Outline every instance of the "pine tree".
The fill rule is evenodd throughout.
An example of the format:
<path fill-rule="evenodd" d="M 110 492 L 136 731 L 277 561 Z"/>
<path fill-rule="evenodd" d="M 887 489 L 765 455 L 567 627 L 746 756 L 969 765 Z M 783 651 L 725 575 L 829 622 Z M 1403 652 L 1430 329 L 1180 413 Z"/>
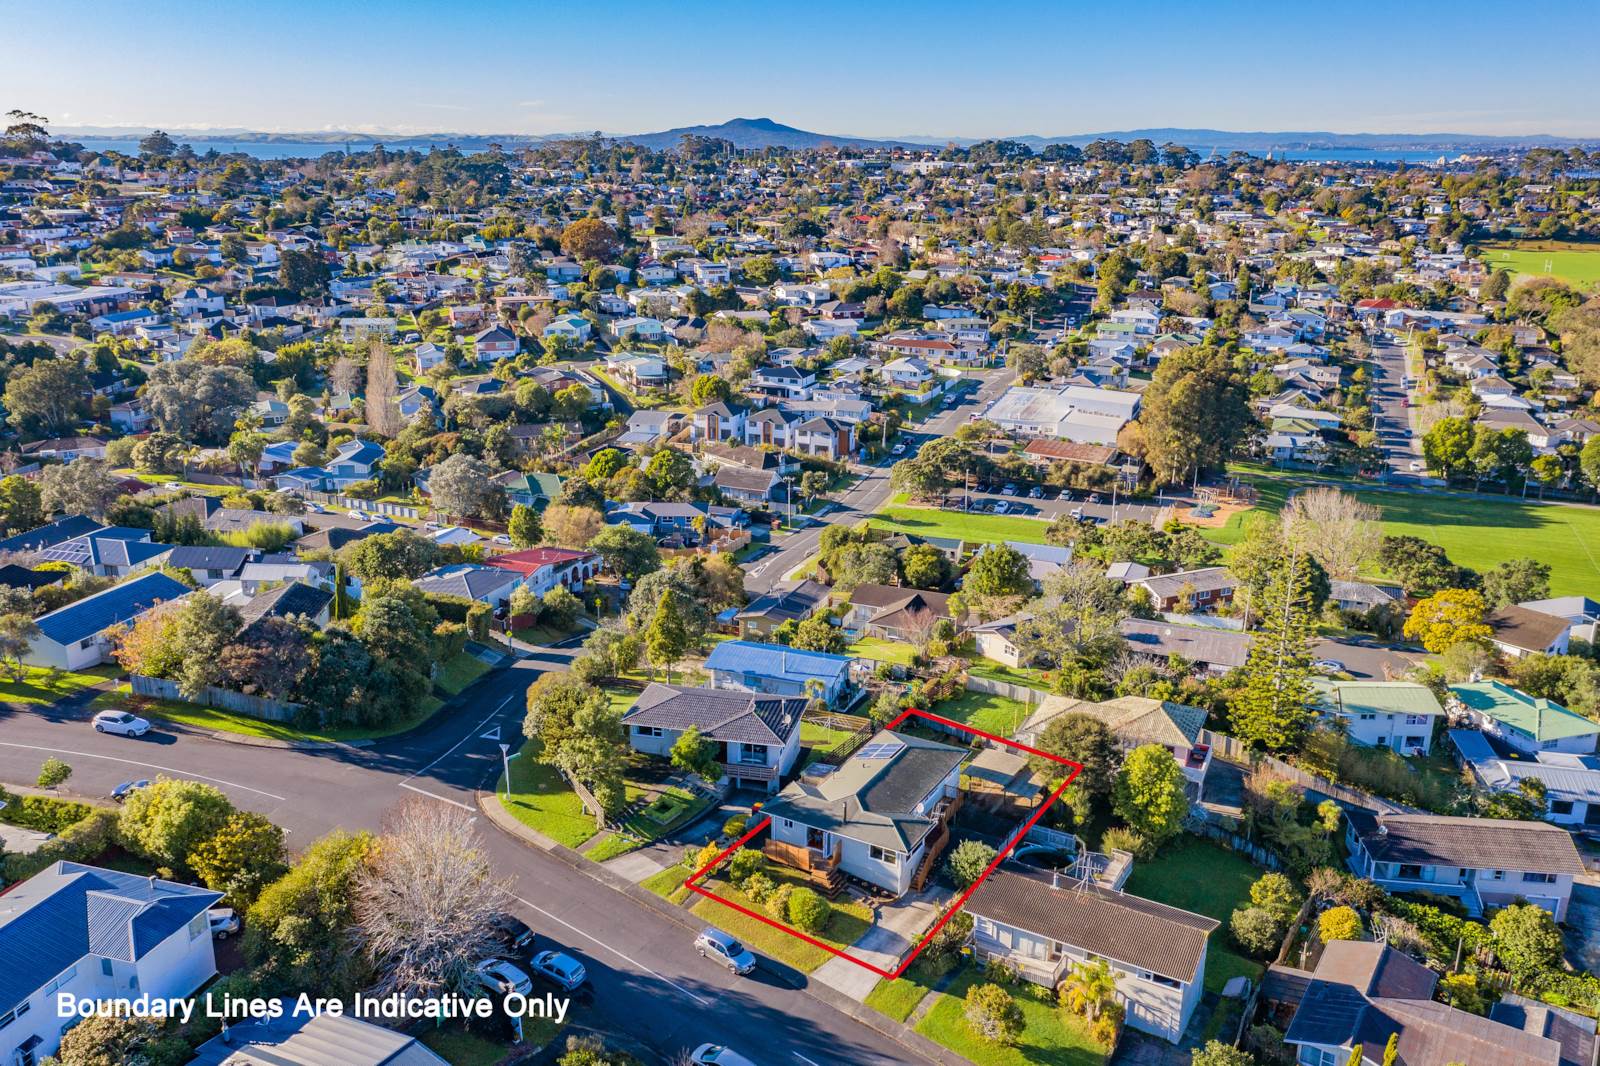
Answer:
<path fill-rule="evenodd" d="M 665 666 L 669 684 L 671 680 L 671 666 L 681 657 L 690 644 L 691 636 L 679 605 L 677 592 L 667 588 L 662 593 L 652 620 L 645 634 L 646 652 L 652 665 Z"/>
<path fill-rule="evenodd" d="M 1259 609 L 1262 625 L 1252 645 L 1245 665 L 1243 685 L 1231 708 L 1232 728 L 1238 737 L 1251 744 L 1276 751 L 1294 746 L 1308 729 L 1313 715 L 1312 704 L 1310 634 L 1310 563 L 1300 550 L 1292 548 L 1262 593 Z"/>

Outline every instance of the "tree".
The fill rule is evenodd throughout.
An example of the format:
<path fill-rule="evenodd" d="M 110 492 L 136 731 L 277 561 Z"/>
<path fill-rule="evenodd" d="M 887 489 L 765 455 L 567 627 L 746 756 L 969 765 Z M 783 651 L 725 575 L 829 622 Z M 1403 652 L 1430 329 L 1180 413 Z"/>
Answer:
<path fill-rule="evenodd" d="M 542 521 L 546 539 L 560 546 L 572 548 L 582 548 L 588 545 L 605 524 L 600 510 L 588 507 L 551 504 L 545 510 Z"/>
<path fill-rule="evenodd" d="M 1548 564 L 1531 558 L 1524 557 L 1501 562 L 1483 574 L 1483 595 L 1489 607 L 1498 608 L 1549 597 L 1551 568 Z"/>
<path fill-rule="evenodd" d="M 1185 792 L 1185 779 L 1181 768 L 1169 750 L 1157 744 L 1144 744 L 1130 752 L 1118 774 L 1114 788 L 1114 809 L 1119 818 L 1153 845 L 1158 845 L 1180 832 L 1189 807 Z"/>
<path fill-rule="evenodd" d="M 654 537 L 625 525 L 617 524 L 606 527 L 593 536 L 587 545 L 588 550 L 599 554 L 610 571 L 631 582 L 661 567 L 660 551 Z"/>
<path fill-rule="evenodd" d="M 583 605 L 577 596 L 564 585 L 555 585 L 541 596 L 538 612 L 542 623 L 560 630 L 570 629 L 583 609 Z"/>
<path fill-rule="evenodd" d="M 945 871 L 958 889 L 963 891 L 977 881 L 995 858 L 996 849 L 983 841 L 968 838 L 956 846 L 945 861 Z"/>
<path fill-rule="evenodd" d="M 120 1016 L 111 1014 L 94 1014 L 72 1025 L 62 1036 L 54 1060 L 64 1066 L 178 1066 L 192 1059 L 192 1050 L 177 1032 L 166 1033 L 150 1018 Z"/>
<path fill-rule="evenodd" d="M 685 493 L 694 480 L 695 474 L 693 464 L 689 457 L 675 448 L 665 447 L 656 451 L 643 468 L 661 497 L 668 498 Z"/>
<path fill-rule="evenodd" d="M 1251 954 L 1260 957 L 1267 957 L 1278 947 L 1283 935 L 1283 925 L 1277 917 L 1265 908 L 1257 906 L 1235 908 L 1230 919 L 1230 930 L 1235 940 Z"/>
<path fill-rule="evenodd" d="M 797 624 L 788 643 L 796 649 L 834 654 L 843 654 L 848 644 L 848 640 L 842 629 L 832 624 L 826 616 L 814 615 Z"/>
<path fill-rule="evenodd" d="M 668 588 L 660 594 L 655 613 L 645 634 L 645 652 L 654 666 L 665 666 L 669 684 L 672 665 L 680 659 L 694 641 L 694 635 L 687 626 L 679 607 L 679 594 Z"/>
<path fill-rule="evenodd" d="M 726 379 L 714 374 L 701 374 L 695 378 L 690 388 L 690 403 L 697 408 L 720 402 L 727 402 L 732 398 L 733 392 L 732 387 Z"/>
<path fill-rule="evenodd" d="M 37 787 L 47 789 L 54 790 L 69 779 L 72 773 L 72 768 L 64 761 L 52 756 L 48 758 L 42 763 L 36 782 Z"/>
<path fill-rule="evenodd" d="M 505 490 L 493 480 L 493 470 L 483 461 L 465 453 L 458 452 L 451 455 L 432 469 L 428 477 L 428 490 L 435 506 L 446 513 L 491 519 L 504 512 Z"/>
<path fill-rule="evenodd" d="M 82 514 L 100 517 L 120 494 L 117 483 L 101 460 L 89 458 L 81 458 L 65 465 L 45 467 L 40 476 L 40 496 L 42 505 L 46 511 L 64 514 Z"/>
<path fill-rule="evenodd" d="M 1105 959 L 1096 959 L 1091 962 L 1076 963 L 1071 966 L 1066 977 L 1057 988 L 1058 998 L 1062 1005 L 1075 1014 L 1093 1022 L 1116 1006 L 1116 979 Z"/>
<path fill-rule="evenodd" d="M 1510 287 L 1511 278 L 1509 272 L 1502 268 L 1494 271 L 1484 282 L 1479 290 L 1479 298 L 1486 301 L 1497 301 L 1504 300 Z"/>
<path fill-rule="evenodd" d="M 40 634 L 40 629 L 29 614 L 14 612 L 0 615 L 0 661 L 11 680 L 19 681 L 26 675 L 27 667 L 22 660 Z"/>
<path fill-rule="evenodd" d="M 1097 807 L 1104 809 L 1112 794 L 1115 784 L 1118 755 L 1115 739 L 1106 723 L 1088 714 L 1071 712 L 1051 718 L 1036 743 L 1039 750 L 1077 763 L 1082 767 L 1064 798 L 1079 825 L 1089 822 Z M 1063 769 L 1060 763 L 1034 756 L 1029 761 L 1034 772 L 1055 777 L 1062 776 Z"/>
<path fill-rule="evenodd" d="M 1396 576 L 1409 596 L 1423 598 L 1443 589 L 1472 587 L 1478 580 L 1472 572 L 1452 563 L 1442 548 L 1419 537 L 1409 536 L 1384 537 L 1379 557 L 1382 569 Z"/>
<path fill-rule="evenodd" d="M 520 503 L 513 506 L 508 525 L 508 534 L 517 548 L 529 548 L 538 544 L 542 537 L 542 529 L 539 512 L 532 507 Z"/>
<path fill-rule="evenodd" d="M 723 775 L 722 768 L 716 757 L 717 747 L 715 743 L 704 737 L 696 726 L 690 725 L 679 736 L 672 746 L 670 753 L 670 760 L 673 766 L 687 773 L 694 774 L 713 786 Z"/>
<path fill-rule="evenodd" d="M 618 712 L 611 707 L 605 693 L 570 674 L 544 674 L 528 691 L 528 711 L 524 721 L 524 734 L 539 743 L 535 756 L 540 762 L 557 767 L 581 781 L 607 810 L 619 810 L 625 798 L 621 767 L 628 751 Z"/>
<path fill-rule="evenodd" d="M 171 137 L 162 130 L 157 129 L 140 139 L 138 146 L 140 154 L 147 157 L 171 157 L 177 150 L 177 145 Z"/>
<path fill-rule="evenodd" d="M 1439 420 L 1423 434 L 1421 443 L 1424 460 L 1429 469 L 1448 477 L 1466 471 L 1469 467 L 1469 457 L 1474 441 L 1473 424 L 1469 418 L 1458 416 L 1450 416 Z"/>
<path fill-rule="evenodd" d="M 616 232 L 606 221 L 595 218 L 583 218 L 570 223 L 562 232 L 560 243 L 563 251 L 577 260 L 598 260 L 602 262 L 611 262 L 622 248 Z"/>
<path fill-rule="evenodd" d="M 1296 493 L 1282 512 L 1283 535 L 1315 559 L 1332 579 L 1351 580 L 1378 556 L 1382 540 L 1381 511 L 1376 507 L 1358 500 L 1354 495 L 1329 487 L 1314 487 Z"/>
<path fill-rule="evenodd" d="M 1579 454 L 1579 467 L 1585 479 L 1594 490 L 1600 493 L 1600 434 L 1589 438 L 1584 444 Z"/>
<path fill-rule="evenodd" d="M 431 541 L 407 529 L 390 532 L 371 535 L 345 547 L 341 552 L 341 561 L 350 572 L 365 582 L 385 580 L 412 580 L 438 565 L 441 555 L 439 547 Z"/>
<path fill-rule="evenodd" d="M 1250 897 L 1253 905 L 1263 908 L 1285 925 L 1296 917 L 1303 902 L 1303 897 L 1289 878 L 1280 873 L 1268 872 L 1256 880 L 1250 888 Z"/>
<path fill-rule="evenodd" d="M 1207 1041 L 1204 1047 L 1194 1048 L 1191 1054 L 1191 1066 L 1256 1066 L 1256 1060 L 1247 1052 L 1216 1039 Z"/>
<path fill-rule="evenodd" d="M 1493 630 L 1485 621 L 1487 606 L 1481 593 L 1471 589 L 1444 589 L 1417 603 L 1404 624 L 1403 633 L 1407 639 L 1419 641 L 1430 653 L 1443 654 L 1456 644 L 1467 643 L 1485 645 L 1493 635 Z"/>
<path fill-rule="evenodd" d="M 829 573 L 833 580 L 833 587 L 840 591 L 849 591 L 862 584 L 891 584 L 898 575 L 898 561 L 893 550 L 888 545 L 880 543 L 853 544 L 840 551 L 829 567 Z"/>
<path fill-rule="evenodd" d="M 33 529 L 43 522 L 44 514 L 39 486 L 28 479 L 18 475 L 9 475 L 0 480 L 0 526 L 8 533 Z"/>
<path fill-rule="evenodd" d="M 1017 549 L 1006 544 L 991 544 L 978 554 L 969 569 L 963 584 L 965 595 L 998 599 L 1020 597 L 1031 593 L 1033 589 L 1029 560 Z"/>
<path fill-rule="evenodd" d="M 6 382 L 2 403 L 12 425 L 26 432 L 39 432 L 53 436 L 65 433 L 89 412 L 89 376 L 81 363 L 67 357 L 40 360 L 14 371 Z"/>
<path fill-rule="evenodd" d="M 1058 668 L 1081 662 L 1101 665 L 1126 647 L 1119 626 L 1129 613 L 1121 582 L 1107 578 L 1103 567 L 1087 561 L 1074 561 L 1046 579 L 1040 601 L 1032 608 L 1032 618 L 1018 625 L 1018 645 L 1028 658 L 1042 658 Z"/>
<path fill-rule="evenodd" d="M 1535 904 L 1511 904 L 1496 914 L 1489 924 L 1494 952 L 1501 962 L 1519 979 L 1526 979 L 1542 972 L 1560 970 L 1563 956 L 1563 942 L 1560 930 L 1549 912 Z"/>
<path fill-rule="evenodd" d="M 231 434 L 237 412 L 255 399 L 256 383 L 245 370 L 229 365 L 209 365 L 190 360 L 158 363 L 150 370 L 141 398 L 156 428 L 192 443 L 224 443 Z"/>
<path fill-rule="evenodd" d="M 264 967 L 287 987 L 318 987 L 327 995 L 348 996 L 364 983 L 366 972 L 363 956 L 354 939 L 353 887 L 356 876 L 373 852 L 374 841 L 370 834 L 336 831 L 313 842 L 282 877 L 266 886 L 249 910 L 245 924 L 244 954 L 252 964 Z"/>
<path fill-rule="evenodd" d="M 180 692 L 186 699 L 196 700 L 208 686 L 213 684 L 222 677 L 222 653 L 243 625 L 238 609 L 205 592 L 197 592 L 186 597 L 175 612 L 171 637 L 176 646 L 182 650 L 182 662 L 176 674 Z"/>
<path fill-rule="evenodd" d="M 471 995 L 482 991 L 472 967 L 493 952 L 496 936 L 494 922 L 511 898 L 506 884 L 493 876 L 489 860 L 470 811 L 415 797 L 402 803 L 388 816 L 370 861 L 357 873 L 353 888 L 357 938 L 378 971 L 374 995 L 435 996 L 448 992 Z"/>
<path fill-rule="evenodd" d="M 136 790 L 129 795 L 119 814 L 119 835 L 133 849 L 172 870 L 188 870 L 190 857 L 201 843 L 216 835 L 234 812 L 233 805 L 221 791 L 211 785 L 191 780 L 160 777 L 151 785 Z"/>
<path fill-rule="evenodd" d="M 405 425 L 398 403 L 396 371 L 393 353 L 380 337 L 370 339 L 366 372 L 365 416 L 368 425 L 376 435 L 386 438 L 397 437 Z"/>
<path fill-rule="evenodd" d="M 951 567 L 947 556 L 935 546 L 928 544 L 915 544 L 901 552 L 900 565 L 905 584 L 915 588 L 931 590 L 940 588 L 950 580 Z"/>
<path fill-rule="evenodd" d="M 966 995 L 963 1016 L 970 1030 L 981 1039 L 991 1043 L 1007 1045 L 1015 1043 L 1024 1029 L 1025 1019 L 1022 1009 L 1008 992 L 998 984 L 986 983 L 970 986 Z"/>
<path fill-rule="evenodd" d="M 316 297 L 324 292 L 331 277 L 331 271 L 328 265 L 317 252 L 288 249 L 279 253 L 279 282 L 283 287 L 307 297 Z"/>
<path fill-rule="evenodd" d="M 1322 912 L 1318 918 L 1318 936 L 1325 943 L 1340 940 L 1359 940 L 1363 933 L 1363 924 L 1359 914 L 1350 906 L 1341 905 L 1330 908 Z"/>
<path fill-rule="evenodd" d="M 1161 483 L 1185 482 L 1200 470 L 1218 466 L 1246 436 L 1252 423 L 1248 385 L 1221 349 L 1196 347 L 1180 350 L 1162 359 L 1144 393 L 1137 437 L 1143 447 L 1140 456 Z"/>
<path fill-rule="evenodd" d="M 1229 709 L 1235 735 L 1253 745 L 1278 751 L 1295 745 L 1309 727 L 1314 714 L 1310 675 L 1309 559 L 1293 547 L 1260 596 L 1259 613 L 1263 626 L 1250 646 L 1241 682 Z"/>
<path fill-rule="evenodd" d="M 253 903 L 263 889 L 286 872 L 284 837 L 282 829 L 257 812 L 233 812 L 214 834 L 198 843 L 189 857 L 189 863 L 206 887 L 225 893 L 229 905 L 243 909 Z"/>

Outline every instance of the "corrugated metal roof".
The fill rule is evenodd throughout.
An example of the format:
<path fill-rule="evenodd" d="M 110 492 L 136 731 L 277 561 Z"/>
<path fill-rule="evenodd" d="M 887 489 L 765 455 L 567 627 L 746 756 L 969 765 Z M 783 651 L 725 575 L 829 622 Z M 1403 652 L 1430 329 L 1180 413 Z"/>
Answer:
<path fill-rule="evenodd" d="M 113 625 L 133 619 L 158 603 L 174 601 L 188 594 L 192 590 L 166 574 L 157 572 L 144 575 L 54 611 L 37 619 L 37 625 L 45 636 L 61 645 L 76 643 Z"/>

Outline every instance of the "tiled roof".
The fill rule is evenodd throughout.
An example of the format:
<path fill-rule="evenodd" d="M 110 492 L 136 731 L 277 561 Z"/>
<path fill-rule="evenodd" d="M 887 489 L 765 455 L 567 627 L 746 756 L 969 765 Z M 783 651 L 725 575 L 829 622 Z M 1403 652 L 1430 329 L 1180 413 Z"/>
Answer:
<path fill-rule="evenodd" d="M 656 727 L 680 731 L 694 725 L 709 740 L 783 746 L 799 727 L 801 715 L 808 701 L 802 697 L 775 697 L 739 692 L 651 683 L 623 718 L 624 724 Z"/>

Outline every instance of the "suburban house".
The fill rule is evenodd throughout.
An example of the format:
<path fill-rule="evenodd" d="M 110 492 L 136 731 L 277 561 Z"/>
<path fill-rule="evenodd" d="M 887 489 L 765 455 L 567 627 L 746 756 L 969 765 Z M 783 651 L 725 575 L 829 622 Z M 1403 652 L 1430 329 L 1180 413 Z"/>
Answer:
<path fill-rule="evenodd" d="M 563 585 L 575 592 L 581 590 L 585 582 L 599 573 L 602 560 L 597 554 L 581 550 L 551 547 L 539 547 L 494 556 L 484 560 L 489 566 L 513 571 L 523 576 L 524 583 L 533 594 L 541 596 L 558 585 Z"/>
<path fill-rule="evenodd" d="M 1017 614 L 1006 616 L 976 625 L 970 631 L 979 654 L 988 659 L 1012 668 L 1018 668 L 1031 664 L 1024 662 L 1024 654 L 1019 637 L 1019 627 L 1032 618 L 1032 614 Z"/>
<path fill-rule="evenodd" d="M 755 599 L 735 615 L 734 621 L 739 625 L 741 636 L 746 638 L 768 636 L 786 621 L 800 621 L 810 617 L 827 600 L 829 593 L 828 587 L 807 579 L 787 588 L 775 588 L 770 592 Z"/>
<path fill-rule="evenodd" d="M 718 441 L 730 438 L 743 439 L 747 413 L 744 408 L 719 401 L 697 409 L 691 416 L 692 438 L 697 441 L 705 440 Z"/>
<path fill-rule="evenodd" d="M 1538 752 L 1534 759 L 1509 759 L 1497 750 L 1480 731 L 1466 729 L 1451 729 L 1447 734 L 1461 762 L 1469 768 L 1476 784 L 1485 790 L 1522 795 L 1524 782 L 1536 781 L 1544 786 L 1545 820 L 1561 826 L 1584 829 L 1590 832 L 1600 831 L 1600 755 L 1557 752 Z"/>
<path fill-rule="evenodd" d="M 784 645 L 735 640 L 718 643 L 705 663 L 713 688 L 738 690 L 775 695 L 824 699 L 831 705 L 837 705 L 849 682 L 852 657 L 791 648 Z"/>
<path fill-rule="evenodd" d="M 1443 719 L 1444 712 L 1429 687 L 1411 682 L 1331 681 L 1317 679 L 1313 681 L 1324 721 L 1338 723 L 1351 741 L 1368 747 L 1385 747 L 1405 756 L 1429 754 L 1435 723 Z"/>
<path fill-rule="evenodd" d="M 771 838 L 764 849 L 771 860 L 805 871 L 830 893 L 836 893 L 848 876 L 897 896 L 922 887 L 949 838 L 948 823 L 961 802 L 958 780 L 967 749 L 881 729 L 838 768 L 814 780 L 803 778 L 790 784 L 762 809 L 772 820 Z"/>
<path fill-rule="evenodd" d="M 1594 753 L 1600 736 L 1600 725 L 1545 698 L 1533 697 L 1501 682 L 1490 680 L 1450 686 L 1451 695 L 1480 729 L 1527 756 L 1549 751 L 1583 754 Z"/>
<path fill-rule="evenodd" d="M 1565 919 L 1574 877 L 1586 869 L 1569 834 L 1562 828 L 1542 822 L 1431 815 L 1376 814 L 1361 808 L 1346 808 L 1349 869 L 1391 892 L 1426 892 L 1459 898 L 1471 916 L 1481 916 L 1488 907 L 1503 907 L 1521 899 L 1549 910 L 1558 922 Z"/>
<path fill-rule="evenodd" d="M 157 570 L 62 607 L 36 619 L 40 633 L 21 660 L 29 666 L 78 670 L 104 662 L 109 658 L 111 646 L 107 631 L 117 626 L 129 623 L 159 604 L 179 600 L 191 591 L 189 587 Z"/>
<path fill-rule="evenodd" d="M 1149 575 L 1131 583 L 1148 591 L 1158 612 L 1201 613 L 1213 610 L 1220 605 L 1231 602 L 1237 583 L 1228 568 L 1218 566 L 1161 575 Z"/>
<path fill-rule="evenodd" d="M 1119 629 L 1128 648 L 1133 653 L 1163 662 L 1169 662 L 1175 656 L 1208 672 L 1224 673 L 1245 664 L 1253 638 L 1250 633 L 1227 629 L 1178 624 L 1161 620 L 1126 618 L 1120 624 Z"/>
<path fill-rule="evenodd" d="M 519 345 L 517 337 L 508 329 L 498 325 L 487 328 L 471 337 L 474 357 L 479 363 L 489 363 L 516 356 Z"/>
<path fill-rule="evenodd" d="M 682 733 L 692 726 L 717 747 L 717 761 L 723 765 L 724 775 L 736 784 L 744 784 L 776 791 L 781 778 L 792 768 L 800 747 L 800 721 L 807 699 L 791 697 L 770 697 L 744 692 L 650 683 L 623 718 L 631 748 L 642 753 L 666 757 Z"/>
<path fill-rule="evenodd" d="M 41 550 L 38 554 L 42 561 L 66 562 L 96 576 L 122 578 L 140 569 L 159 565 L 172 549 L 173 545 L 150 542 L 150 530 L 124 527 L 107 527 Z"/>
<path fill-rule="evenodd" d="M 1074 965 L 1104 960 L 1115 977 L 1117 1000 L 1124 1006 L 1127 1025 L 1175 1043 L 1180 1040 L 1202 995 L 1208 937 L 1220 924 L 1214 919 L 1048 871 L 1006 862 L 980 883 L 965 907 L 974 918 L 973 945 L 977 959 L 1002 959 L 1016 967 L 1025 979 L 1052 989 L 1065 979 Z"/>
<path fill-rule="evenodd" d="M 855 587 L 850 594 L 847 611 L 842 620 L 842 627 L 850 634 L 920 644 L 927 631 L 941 618 L 950 618 L 948 606 L 949 595 L 941 593 L 887 585 L 863 584 Z"/>
<path fill-rule="evenodd" d="M 1518 658 L 1535 653 L 1566 654 L 1569 645 L 1570 624 L 1566 619 L 1515 605 L 1507 605 L 1492 611 L 1484 620 L 1492 629 L 1491 641 L 1498 650 L 1509 657 Z"/>
<path fill-rule="evenodd" d="M 438 567 L 412 580 L 412 586 L 427 594 L 461 597 L 497 607 L 508 602 L 512 593 L 522 582 L 522 576 L 516 571 L 478 564 L 464 563 Z"/>
<path fill-rule="evenodd" d="M 274 1016 L 231 1020 L 223 1033 L 201 1045 L 186 1066 L 298 1066 L 302 1064 L 338 1062 L 339 1066 L 449 1066 L 445 1061 L 414 1036 L 350 1016 L 327 1013 L 296 1012 L 291 1001 L 278 1000 L 279 1012 Z"/>
<path fill-rule="evenodd" d="M 143 995 L 153 998 L 188 997 L 218 973 L 206 911 L 222 897 L 221 893 L 144 876 L 63 861 L 49 867 L 0 896 L 0 959 L 9 960 L 0 970 L 0 1062 L 10 1066 L 30 1066 L 57 1052 L 66 1025 L 57 1010 L 56 995 L 63 992 L 80 999 L 127 1001 Z"/>
<path fill-rule="evenodd" d="M 1015 732 L 1016 740 L 1035 745 L 1053 720 L 1065 714 L 1085 714 L 1102 722 L 1111 732 L 1120 748 L 1126 751 L 1147 744 L 1158 744 L 1173 754 L 1197 797 L 1211 762 L 1211 747 L 1199 739 L 1208 714 L 1202 709 L 1179 703 L 1135 696 L 1124 696 L 1101 702 L 1080 700 L 1064 695 L 1047 695 Z"/>
<path fill-rule="evenodd" d="M 84 515 L 67 515 L 35 528 L 0 540 L 0 553 L 18 553 L 35 552 L 87 534 L 104 527 L 98 522 Z"/>
<path fill-rule="evenodd" d="M 261 554 L 254 549 L 225 546 L 181 545 L 171 549 L 165 564 L 174 569 L 187 570 L 195 581 L 204 588 L 224 580 L 237 579 L 245 565 Z"/>
<path fill-rule="evenodd" d="M 1595 1058 L 1594 1020 L 1510 993 L 1492 1007 L 1485 1018 L 1436 1001 L 1437 973 L 1384 943 L 1341 940 L 1326 945 L 1313 972 L 1277 965 L 1270 967 L 1263 984 L 1262 998 L 1294 1009 L 1283 1039 L 1299 1066 L 1348 1066 L 1355 1046 L 1360 1044 L 1362 1066 L 1381 1066 L 1391 1036 L 1396 1039 L 1397 1062 L 1406 1066 L 1503 1066 L 1590 1066 Z"/>
<path fill-rule="evenodd" d="M 319 629 L 325 628 L 331 619 L 331 610 L 334 594 L 331 589 L 313 585 L 300 581 L 291 581 L 258 592 L 237 605 L 245 628 L 262 619 L 270 617 L 285 618 L 303 618 Z"/>

